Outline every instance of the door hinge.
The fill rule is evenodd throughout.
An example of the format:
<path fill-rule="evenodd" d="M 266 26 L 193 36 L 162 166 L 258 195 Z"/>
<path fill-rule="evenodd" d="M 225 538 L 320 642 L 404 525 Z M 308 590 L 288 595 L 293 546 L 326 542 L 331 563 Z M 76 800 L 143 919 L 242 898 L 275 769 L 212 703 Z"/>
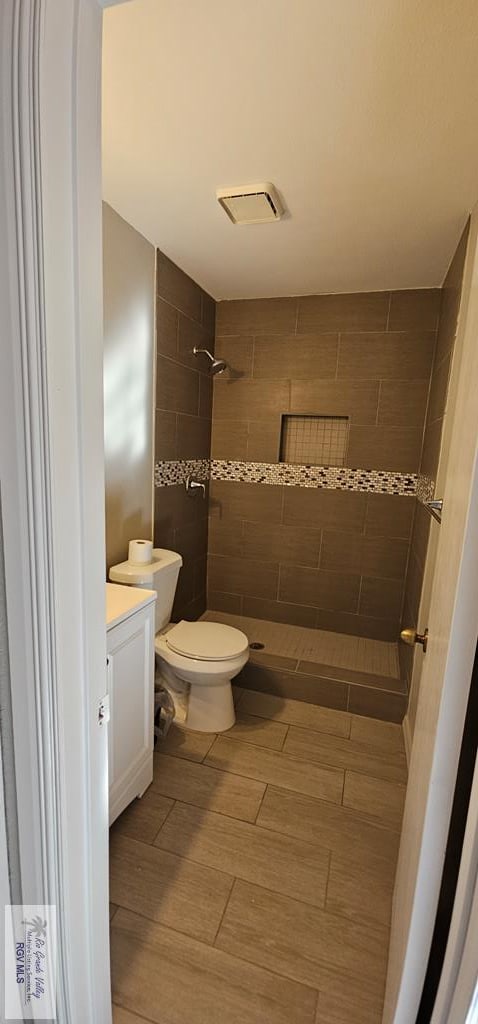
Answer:
<path fill-rule="evenodd" d="M 106 724 L 110 721 L 110 699 L 108 693 L 99 701 L 98 712 L 98 722 L 100 726 Z"/>

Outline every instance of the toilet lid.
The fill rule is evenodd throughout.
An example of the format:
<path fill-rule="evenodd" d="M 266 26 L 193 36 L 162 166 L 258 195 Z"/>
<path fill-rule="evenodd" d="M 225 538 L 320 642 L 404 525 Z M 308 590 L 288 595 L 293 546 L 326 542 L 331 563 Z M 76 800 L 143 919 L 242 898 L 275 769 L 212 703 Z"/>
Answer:
<path fill-rule="evenodd" d="M 194 658 L 199 660 L 218 661 L 232 658 L 241 654 L 248 649 L 248 639 L 244 633 L 236 628 L 227 625 L 206 621 L 190 622 L 183 620 L 165 634 L 165 639 L 168 645 L 173 651 L 186 657 Z"/>

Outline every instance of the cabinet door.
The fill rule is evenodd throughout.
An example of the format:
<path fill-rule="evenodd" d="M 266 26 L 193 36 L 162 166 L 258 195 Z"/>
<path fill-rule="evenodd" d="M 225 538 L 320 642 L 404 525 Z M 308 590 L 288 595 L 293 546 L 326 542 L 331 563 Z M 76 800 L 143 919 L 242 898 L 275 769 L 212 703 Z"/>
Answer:
<path fill-rule="evenodd" d="M 154 689 L 154 658 L 152 613 L 149 607 L 131 616 L 108 632 L 108 659 L 107 672 L 110 709 L 109 736 L 109 782 L 110 824 L 135 797 L 141 795 L 152 780 Z"/>

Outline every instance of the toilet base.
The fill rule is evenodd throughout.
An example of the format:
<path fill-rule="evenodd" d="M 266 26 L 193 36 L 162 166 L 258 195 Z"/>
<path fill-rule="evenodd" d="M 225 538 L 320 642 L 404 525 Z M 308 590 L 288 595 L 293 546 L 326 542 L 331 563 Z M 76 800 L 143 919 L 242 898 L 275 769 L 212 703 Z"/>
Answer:
<path fill-rule="evenodd" d="M 192 731 L 207 732 L 222 732 L 231 728 L 235 723 L 235 714 L 232 691 L 231 680 L 211 685 L 203 683 L 191 685 L 189 696 L 187 716 L 184 724 L 185 728 Z"/>

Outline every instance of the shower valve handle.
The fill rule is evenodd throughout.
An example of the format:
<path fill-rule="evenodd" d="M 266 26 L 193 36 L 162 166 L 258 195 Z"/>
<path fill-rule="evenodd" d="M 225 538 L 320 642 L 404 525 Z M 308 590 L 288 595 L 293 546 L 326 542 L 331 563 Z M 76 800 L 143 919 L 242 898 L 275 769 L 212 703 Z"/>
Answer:
<path fill-rule="evenodd" d="M 185 485 L 187 494 L 193 497 L 200 491 L 202 491 L 202 498 L 205 499 L 206 495 L 206 487 L 204 482 L 198 481 L 191 477 L 188 477 Z"/>

